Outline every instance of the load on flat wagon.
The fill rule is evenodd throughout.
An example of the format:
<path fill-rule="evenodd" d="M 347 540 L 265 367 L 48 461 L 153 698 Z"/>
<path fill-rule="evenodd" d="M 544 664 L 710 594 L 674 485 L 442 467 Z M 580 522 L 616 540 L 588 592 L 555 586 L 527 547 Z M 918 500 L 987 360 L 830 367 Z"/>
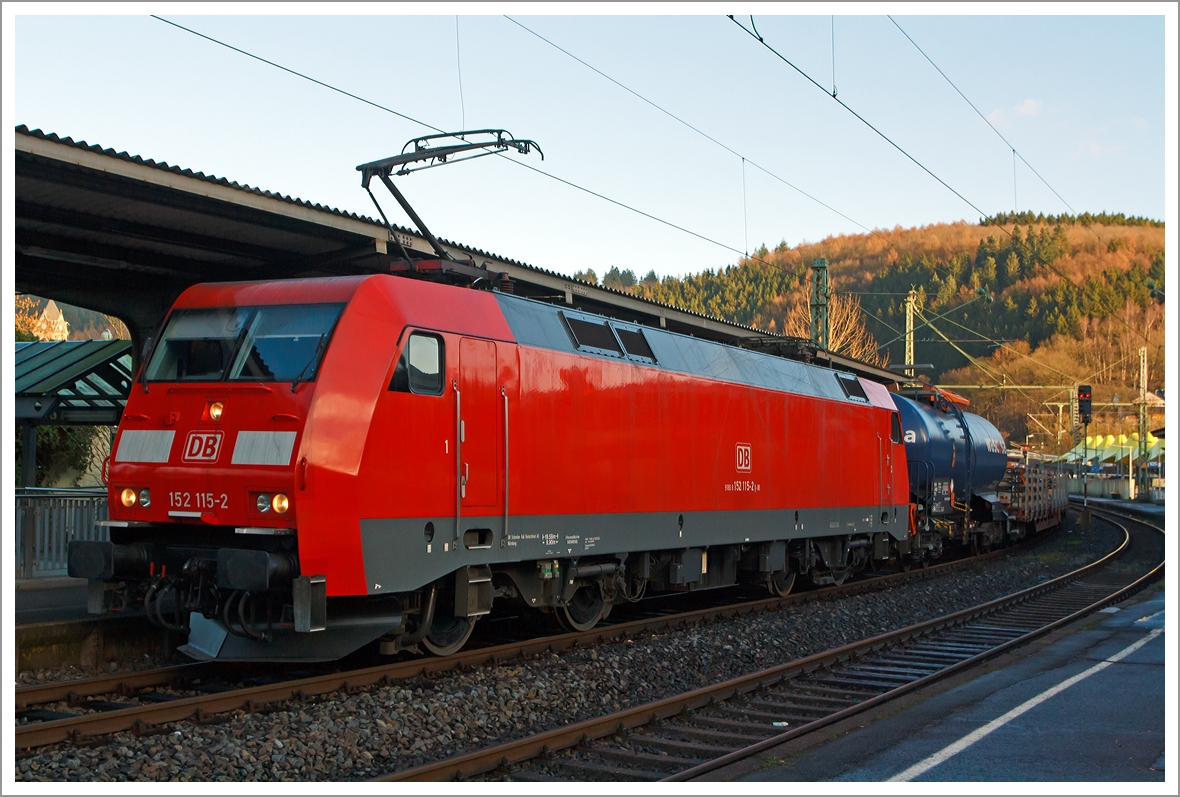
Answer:
<path fill-rule="evenodd" d="M 72 542 L 69 573 L 91 580 L 91 611 L 139 604 L 157 623 L 190 632 L 184 651 L 197 659 L 332 660 L 375 641 L 386 654 L 419 646 L 442 655 L 462 648 L 477 620 L 502 601 L 550 614 L 570 629 L 592 628 L 615 604 L 655 592 L 686 591 L 748 583 L 785 595 L 800 576 L 819 584 L 837 584 L 874 562 L 914 563 L 938 556 L 945 542 L 1003 538 L 1008 517 L 995 492 L 1006 460 L 1003 440 L 988 422 L 949 404 L 941 392 L 907 398 L 848 373 L 496 292 L 383 275 L 193 286 L 176 301 L 134 384 L 109 462 L 110 542 Z"/>
<path fill-rule="evenodd" d="M 1062 465 L 1026 451 L 1009 451 L 1007 471 L 1000 487 L 1000 495 L 1007 508 L 1014 536 L 1034 533 L 1055 526 L 1061 522 L 1068 507 L 1068 476 Z"/>

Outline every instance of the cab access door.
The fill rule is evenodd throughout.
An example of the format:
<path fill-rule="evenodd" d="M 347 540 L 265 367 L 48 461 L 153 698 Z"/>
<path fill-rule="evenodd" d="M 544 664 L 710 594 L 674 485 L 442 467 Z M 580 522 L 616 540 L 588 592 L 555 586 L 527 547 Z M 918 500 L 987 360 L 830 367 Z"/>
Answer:
<path fill-rule="evenodd" d="M 467 508 L 495 507 L 498 503 L 501 489 L 502 458 L 499 453 L 502 422 L 501 401 L 497 380 L 497 355 L 495 342 L 462 337 L 460 344 L 459 385 L 461 408 L 460 491 L 462 507 Z"/>

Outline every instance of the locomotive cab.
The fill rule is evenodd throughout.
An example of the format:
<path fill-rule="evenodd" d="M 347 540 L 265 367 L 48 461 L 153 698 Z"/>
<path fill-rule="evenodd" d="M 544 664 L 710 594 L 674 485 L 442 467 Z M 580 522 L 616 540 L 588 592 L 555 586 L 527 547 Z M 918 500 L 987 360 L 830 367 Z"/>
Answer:
<path fill-rule="evenodd" d="M 269 635 L 258 630 L 323 625 L 323 597 L 315 595 L 324 580 L 302 575 L 299 556 L 299 485 L 306 477 L 306 460 L 298 456 L 323 361 L 355 283 L 300 295 L 289 290 L 260 291 L 256 286 L 197 286 L 180 297 L 149 350 L 129 398 L 107 467 L 110 542 L 71 541 L 69 575 L 89 579 L 91 613 L 103 613 L 113 604 L 118 608 L 141 605 L 149 619 L 175 630 L 186 630 L 195 622 L 214 640 L 202 642 L 195 626 L 187 652 L 203 659 L 220 637 L 236 633 L 255 640 Z M 294 598 L 298 591 L 309 595 L 302 606 Z"/>

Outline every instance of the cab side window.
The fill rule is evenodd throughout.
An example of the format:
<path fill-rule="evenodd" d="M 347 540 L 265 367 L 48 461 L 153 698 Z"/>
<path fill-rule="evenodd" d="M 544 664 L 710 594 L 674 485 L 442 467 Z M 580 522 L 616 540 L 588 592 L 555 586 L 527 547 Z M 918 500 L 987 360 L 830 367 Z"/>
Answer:
<path fill-rule="evenodd" d="M 429 395 L 441 395 L 443 389 L 445 357 L 443 340 L 436 335 L 415 332 L 411 334 L 395 369 L 389 390 Z"/>
<path fill-rule="evenodd" d="M 891 441 L 896 444 L 902 442 L 903 438 L 899 414 L 896 412 L 892 412 L 890 416 L 891 418 Z"/>

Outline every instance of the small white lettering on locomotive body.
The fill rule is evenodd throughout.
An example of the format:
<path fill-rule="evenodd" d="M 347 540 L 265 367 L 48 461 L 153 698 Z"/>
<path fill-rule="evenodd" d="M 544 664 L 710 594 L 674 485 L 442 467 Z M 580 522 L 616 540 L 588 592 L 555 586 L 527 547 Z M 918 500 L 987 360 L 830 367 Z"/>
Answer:
<path fill-rule="evenodd" d="M 188 509 L 192 508 L 205 510 L 228 509 L 228 495 L 224 493 L 201 492 L 195 493 L 184 491 L 169 491 L 168 496 L 170 508 L 179 509 Z"/>
<path fill-rule="evenodd" d="M 728 492 L 760 492 L 761 488 L 760 483 L 746 480 L 734 480 L 723 484 L 723 491 Z"/>

